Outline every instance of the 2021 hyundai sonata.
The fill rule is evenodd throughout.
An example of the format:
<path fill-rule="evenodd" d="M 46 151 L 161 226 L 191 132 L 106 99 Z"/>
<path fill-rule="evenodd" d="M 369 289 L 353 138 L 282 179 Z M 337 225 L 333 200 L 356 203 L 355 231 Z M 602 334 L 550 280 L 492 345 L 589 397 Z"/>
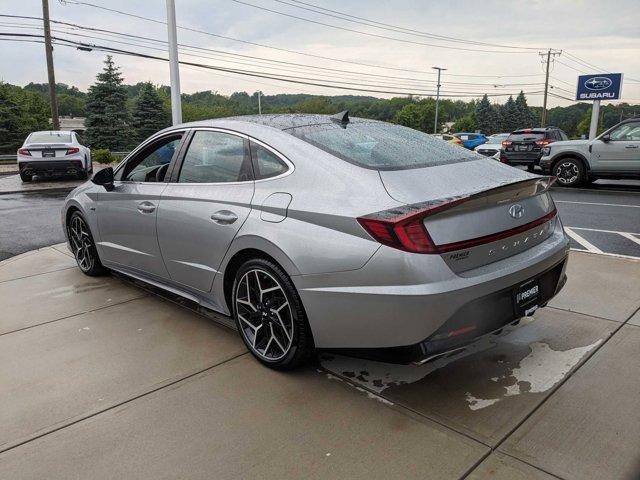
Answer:
<path fill-rule="evenodd" d="M 291 368 L 304 362 L 316 348 L 331 349 L 394 362 L 422 361 L 460 348 L 485 334 L 494 332 L 545 305 L 564 286 L 568 243 L 548 189 L 552 179 L 523 172 L 405 127 L 372 120 L 351 118 L 344 112 L 335 116 L 294 114 L 238 117 L 185 124 L 165 129 L 142 143 L 114 169 L 104 169 L 67 197 L 61 220 L 80 269 L 91 276 L 111 269 L 177 293 L 231 318 L 252 355 L 273 368 Z"/>

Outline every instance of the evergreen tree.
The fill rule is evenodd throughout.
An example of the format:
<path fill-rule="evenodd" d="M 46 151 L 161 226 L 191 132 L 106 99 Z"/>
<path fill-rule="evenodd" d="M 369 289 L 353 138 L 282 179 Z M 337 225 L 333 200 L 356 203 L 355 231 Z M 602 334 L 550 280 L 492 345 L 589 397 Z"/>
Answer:
<path fill-rule="evenodd" d="M 491 104 L 486 93 L 481 100 L 476 104 L 475 112 L 477 127 L 480 131 L 486 135 L 490 135 L 497 132 L 499 129 L 498 120 L 495 109 Z"/>
<path fill-rule="evenodd" d="M 522 90 L 516 98 L 515 103 L 516 108 L 518 113 L 519 127 L 517 128 L 529 128 L 533 127 L 533 119 L 531 113 L 527 104 L 526 98 Z"/>
<path fill-rule="evenodd" d="M 132 115 L 132 126 L 135 131 L 135 138 L 138 143 L 162 129 L 170 125 L 164 107 L 163 102 L 153 85 L 149 82 L 143 84 L 135 100 Z"/>
<path fill-rule="evenodd" d="M 520 118 L 518 109 L 514 100 L 510 95 L 507 101 L 501 108 L 502 130 L 505 132 L 511 132 L 517 129 L 523 127 L 520 124 Z"/>
<path fill-rule="evenodd" d="M 127 89 L 122 84 L 123 80 L 118 68 L 114 64 L 111 56 L 106 57 L 104 70 L 96 76 L 97 82 L 89 88 L 86 109 L 86 141 L 96 148 L 107 148 L 113 151 L 124 151 L 135 143 L 131 134 L 130 121 L 127 106 Z"/>

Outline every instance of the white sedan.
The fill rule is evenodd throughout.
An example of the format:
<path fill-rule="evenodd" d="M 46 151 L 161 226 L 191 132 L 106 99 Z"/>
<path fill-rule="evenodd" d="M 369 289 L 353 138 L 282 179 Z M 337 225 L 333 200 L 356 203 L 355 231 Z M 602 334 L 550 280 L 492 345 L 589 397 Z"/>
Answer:
<path fill-rule="evenodd" d="M 17 159 L 20 175 L 23 182 L 30 182 L 34 175 L 47 175 L 62 174 L 73 175 L 81 179 L 86 179 L 93 170 L 90 149 L 82 144 L 75 131 L 40 131 L 31 133 L 26 139 L 23 145 L 17 152 Z"/>
<path fill-rule="evenodd" d="M 500 160 L 500 154 L 502 146 L 502 141 L 506 140 L 510 134 L 508 133 L 502 133 L 498 134 L 495 134 L 487 137 L 487 142 L 474 148 L 475 152 L 485 156 Z"/>

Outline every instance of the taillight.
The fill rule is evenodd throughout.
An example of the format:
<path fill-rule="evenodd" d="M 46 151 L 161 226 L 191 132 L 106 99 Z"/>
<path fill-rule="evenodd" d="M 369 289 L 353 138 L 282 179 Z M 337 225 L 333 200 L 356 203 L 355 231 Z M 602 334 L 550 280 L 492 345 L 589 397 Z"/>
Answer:
<path fill-rule="evenodd" d="M 538 145 L 541 146 L 545 146 L 553 142 L 549 139 L 543 139 L 545 140 L 540 140 L 535 142 L 537 146 Z"/>
<path fill-rule="evenodd" d="M 27 156 L 31 156 L 31 154 L 29 150 L 24 148 L 22 148 L 18 150 L 18 154 L 21 155 Z"/>
<path fill-rule="evenodd" d="M 502 140 L 502 146 L 505 147 L 512 145 L 512 141 L 508 140 L 504 140 L 503 142 Z"/>
<path fill-rule="evenodd" d="M 74 154 L 79 152 L 79 148 L 75 147 L 74 147 L 67 149 L 66 154 L 67 155 L 69 155 Z"/>
<path fill-rule="evenodd" d="M 377 241 L 387 246 L 414 253 L 438 253 L 438 249 L 424 225 L 425 218 L 436 213 L 453 207 L 464 201 L 469 197 L 421 204 L 410 205 L 361 217 L 357 219 L 366 231 Z"/>

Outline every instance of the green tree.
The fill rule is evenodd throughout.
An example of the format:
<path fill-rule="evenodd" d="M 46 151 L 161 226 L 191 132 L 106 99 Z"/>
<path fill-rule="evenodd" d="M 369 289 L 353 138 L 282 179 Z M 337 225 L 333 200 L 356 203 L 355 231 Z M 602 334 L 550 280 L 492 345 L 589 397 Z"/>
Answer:
<path fill-rule="evenodd" d="M 590 108 L 586 113 L 582 119 L 578 124 L 576 128 L 576 132 L 578 136 L 582 135 L 586 135 L 588 138 L 590 128 L 592 112 L 592 108 Z M 605 129 L 603 119 L 603 115 L 601 114 L 598 120 L 597 130 L 596 134 L 602 133 Z"/>
<path fill-rule="evenodd" d="M 393 118 L 393 122 L 405 126 L 426 132 L 433 132 L 433 128 L 435 117 L 435 104 L 430 98 L 419 102 L 407 104 L 403 108 L 396 112 Z M 440 116 L 439 120 L 443 118 Z"/>
<path fill-rule="evenodd" d="M 475 113 L 477 124 L 477 128 L 484 134 L 488 135 L 499 132 L 499 117 L 495 107 L 490 102 L 486 93 L 481 100 L 481 101 L 476 104 Z"/>
<path fill-rule="evenodd" d="M 86 141 L 96 148 L 107 148 L 113 151 L 121 151 L 130 147 L 135 143 L 132 137 L 132 130 L 130 126 L 130 118 L 127 108 L 127 89 L 122 84 L 123 80 L 118 68 L 114 64 L 111 56 L 106 57 L 104 70 L 97 75 L 97 82 L 89 88 L 86 110 Z"/>
<path fill-rule="evenodd" d="M 458 119 L 452 126 L 451 131 L 456 132 L 473 132 L 478 129 L 478 125 L 474 114 L 470 114 Z"/>
<path fill-rule="evenodd" d="M 501 124 L 501 129 L 505 132 L 511 132 L 520 128 L 521 128 L 519 111 L 512 96 L 509 96 L 507 102 L 502 106 L 500 110 Z"/>
<path fill-rule="evenodd" d="M 22 145 L 27 135 L 33 131 L 51 129 L 49 118 L 49 106 L 38 93 L 27 91 L 15 86 L 5 84 L 0 82 L 0 153 L 15 154 L 16 150 Z"/>
<path fill-rule="evenodd" d="M 132 115 L 132 126 L 135 132 L 135 138 L 138 143 L 155 133 L 170 125 L 170 123 L 165 111 L 163 102 L 152 83 L 148 82 L 142 86 L 135 100 Z"/>
<path fill-rule="evenodd" d="M 529 128 L 533 127 L 533 117 L 529 109 L 525 95 L 522 90 L 518 95 L 515 100 L 515 105 L 517 112 L 519 127 L 515 128 Z"/>

